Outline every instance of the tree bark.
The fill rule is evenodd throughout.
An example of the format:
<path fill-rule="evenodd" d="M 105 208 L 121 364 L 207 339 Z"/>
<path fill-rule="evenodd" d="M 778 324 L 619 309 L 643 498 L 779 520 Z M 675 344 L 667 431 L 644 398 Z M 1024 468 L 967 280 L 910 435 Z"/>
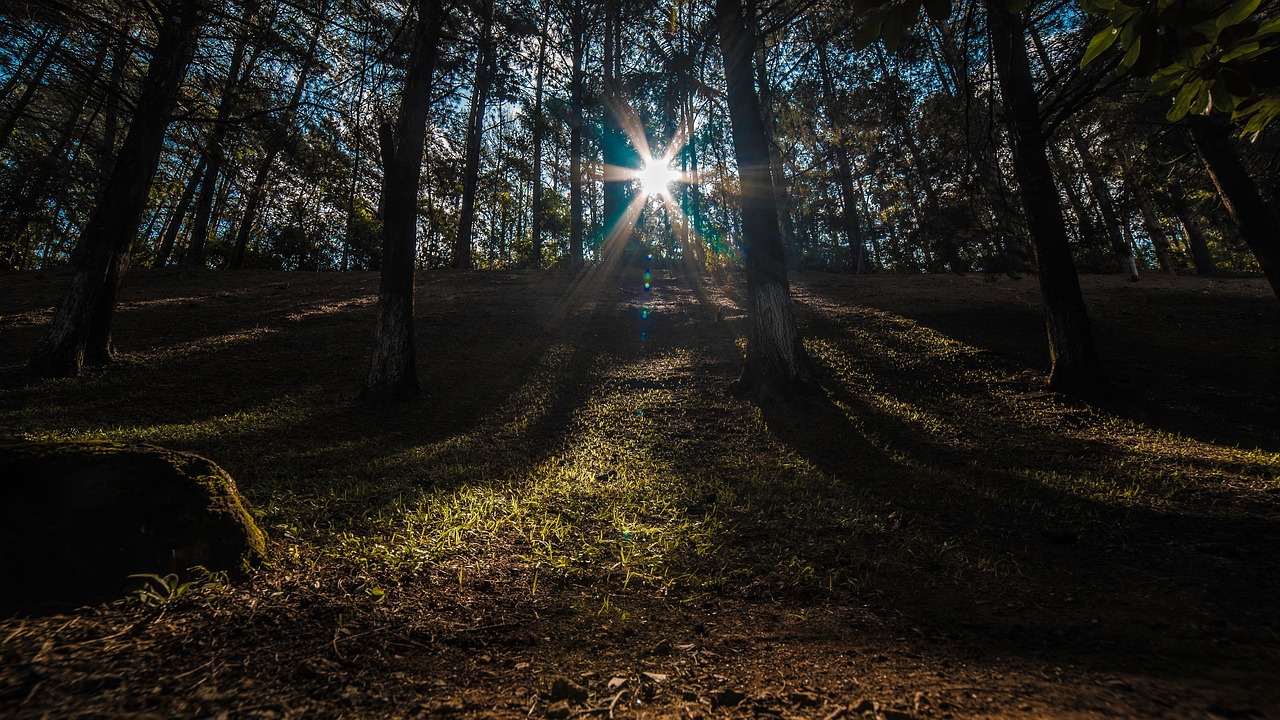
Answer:
<path fill-rule="evenodd" d="M 756 20 L 756 0 L 748 0 L 746 12 L 752 21 L 751 29 L 755 40 L 755 68 L 762 118 L 769 141 L 770 173 L 775 196 L 775 205 L 779 218 L 781 238 L 787 250 L 788 265 L 796 264 L 797 253 L 790 198 L 783 161 L 777 143 L 777 114 L 774 108 L 773 88 L 767 71 L 768 51 L 764 37 L 760 32 L 759 24 Z"/>
<path fill-rule="evenodd" d="M 568 219 L 568 259 L 573 269 L 580 269 L 584 260 L 582 256 L 582 194 L 584 183 L 582 179 L 582 105 L 585 101 L 586 81 L 584 66 L 586 53 L 586 5 L 580 0 L 573 4 L 573 25 L 571 42 L 573 54 L 570 78 L 571 110 L 570 127 L 568 131 Z M 609 184 L 606 178 L 604 184 L 605 205 L 608 204 Z M 605 105 L 604 114 L 608 118 L 609 108 Z M 608 160 L 608 151 L 605 151 L 605 164 Z M 608 126 L 603 132 L 608 133 Z"/>
<path fill-rule="evenodd" d="M 543 233 L 543 160 L 542 156 L 544 133 L 543 96 L 547 62 L 547 42 L 549 18 L 551 3 L 547 2 L 540 31 L 532 125 L 533 144 L 531 241 L 530 255 L 528 259 L 529 268 L 538 269 L 542 267 Z"/>
<path fill-rule="evenodd" d="M 1078 395 L 1092 395 L 1105 392 L 1108 384 L 1094 347 L 1089 320 L 1071 255 L 1059 199 L 1048 159 L 1025 42 L 1025 31 L 1020 17 L 1009 12 L 1001 0 L 986 0 L 988 24 L 995 64 L 1022 202 L 1036 252 L 1039 279 L 1045 304 L 1051 366 L 1048 384 L 1051 389 Z"/>
<path fill-rule="evenodd" d="M 602 54 L 603 108 L 602 148 L 603 176 L 603 249 L 621 257 L 626 241 L 620 235 L 624 230 L 621 225 L 627 202 L 627 188 L 630 182 L 620 176 L 620 170 L 627 165 L 627 139 L 622 127 L 622 117 L 624 98 L 621 85 L 621 8 L 618 2 L 605 3 L 605 18 Z M 581 266 L 581 260 L 574 255 L 575 266 Z M 617 243 L 617 247 L 607 247 L 610 242 Z"/>
<path fill-rule="evenodd" d="M 441 21 L 441 0 L 416 0 L 418 16 L 393 139 L 383 145 L 392 156 L 384 158 L 383 201 L 383 253 L 374 343 L 370 369 L 361 394 L 363 399 L 374 403 L 414 399 L 421 394 L 417 377 L 413 327 L 414 293 L 414 266 L 416 255 L 417 204 L 425 145 L 431 81 L 436 61 Z"/>
<path fill-rule="evenodd" d="M 1254 255 L 1277 297 L 1280 298 L 1280 222 L 1261 194 L 1256 183 L 1248 173 L 1231 143 L 1228 123 L 1219 116 L 1195 115 L 1187 118 L 1197 148 L 1227 210 L 1239 227 L 1243 239 Z"/>
<path fill-rule="evenodd" d="M 492 0 L 488 0 L 482 5 L 485 16 L 477 54 L 475 77 L 472 89 L 463 175 L 463 192 L 459 223 L 453 251 L 452 267 L 456 269 L 470 269 L 474 267 L 473 248 L 476 205 L 485 116 L 494 74 L 494 40 L 492 36 L 493 14 Z"/>
<path fill-rule="evenodd" d="M 744 391 L 787 398 L 809 378 L 808 363 L 795 322 L 786 269 L 786 247 L 781 238 L 771 178 L 768 134 L 762 121 L 753 79 L 754 19 L 746 16 L 741 0 L 716 0 L 716 15 L 725 77 L 733 145 L 740 176 L 743 254 L 746 268 L 749 322 L 745 366 L 737 387 Z"/>
<path fill-rule="evenodd" d="M 142 83 L 137 108 L 115 164 L 81 240 L 86 246 L 85 263 L 77 272 L 29 366 L 31 372 L 47 376 L 76 376 L 82 367 L 90 337 L 108 343 L 91 351 L 91 357 L 109 357 L 110 328 L 119 282 L 125 268 L 155 174 L 174 103 L 196 46 L 196 33 L 204 18 L 204 6 L 199 0 L 171 0 L 163 8 L 156 48 Z"/>

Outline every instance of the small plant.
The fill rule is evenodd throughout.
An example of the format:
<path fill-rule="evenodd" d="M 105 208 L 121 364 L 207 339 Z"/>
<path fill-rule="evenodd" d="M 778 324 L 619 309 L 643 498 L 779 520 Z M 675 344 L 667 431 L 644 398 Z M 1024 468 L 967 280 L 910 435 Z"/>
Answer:
<path fill-rule="evenodd" d="M 132 597 L 144 605 L 151 607 L 163 607 L 176 600 L 194 588 L 204 586 L 222 584 L 226 574 L 219 572 L 212 572 L 203 567 L 198 566 L 190 569 L 198 574 L 195 578 L 184 581 L 175 572 L 163 576 L 153 573 L 134 574 L 129 576 L 144 581 L 143 585 L 132 593 Z"/>

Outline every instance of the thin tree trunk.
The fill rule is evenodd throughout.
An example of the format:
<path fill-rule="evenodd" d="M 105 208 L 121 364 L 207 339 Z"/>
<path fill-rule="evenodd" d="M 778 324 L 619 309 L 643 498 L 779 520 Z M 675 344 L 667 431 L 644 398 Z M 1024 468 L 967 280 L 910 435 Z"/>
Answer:
<path fill-rule="evenodd" d="M 230 130 L 230 118 L 238 93 L 248 42 L 247 35 L 236 36 L 230 64 L 219 102 L 215 121 L 206 142 L 205 153 L 207 160 L 205 174 L 201 184 L 188 244 L 182 259 L 183 264 L 201 266 L 205 265 L 205 245 L 211 225 L 212 210 L 218 181 L 225 158 L 225 143 Z M 245 11 L 245 21 L 251 21 L 257 14 L 257 1 Z"/>
<path fill-rule="evenodd" d="M 1040 284 L 1045 303 L 1051 367 L 1048 383 L 1051 389 L 1079 395 L 1092 395 L 1107 390 L 1107 381 L 1094 348 L 1089 320 L 1071 255 L 1061 208 L 1047 154 L 1025 42 L 1025 32 L 1020 17 L 1009 12 L 1001 0 L 986 0 L 988 23 L 996 71 L 1005 109 L 1004 114 L 1013 153 L 1014 167 L 1032 240 L 1035 245 Z"/>
<path fill-rule="evenodd" d="M 773 88 L 767 71 L 768 53 L 764 37 L 759 33 L 759 24 L 756 20 L 756 0 L 748 0 L 746 12 L 752 20 L 751 30 L 755 38 L 755 70 L 763 123 L 769 139 L 768 147 L 770 159 L 770 176 L 775 198 L 775 205 L 779 217 L 781 238 L 787 250 L 788 265 L 795 266 L 796 260 L 795 235 L 790 200 L 783 162 L 777 144 L 777 114 L 774 108 Z"/>
<path fill-rule="evenodd" d="M 458 230 L 453 251 L 452 267 L 456 269 L 470 269 L 474 267 L 473 251 L 476 204 L 485 116 L 494 74 L 494 40 L 492 36 L 493 14 L 492 0 L 488 0 L 483 7 L 485 21 L 480 40 L 468 122 L 468 130 L 464 161 L 462 202 Z"/>
<path fill-rule="evenodd" d="M 167 264 L 175 246 L 176 240 L 186 216 L 190 211 L 193 200 L 203 177 L 207 162 L 207 157 L 202 153 L 195 169 L 191 175 L 163 233 L 160 245 L 152 265 L 153 268 L 162 268 Z"/>
<path fill-rule="evenodd" d="M 1195 222 L 1187 202 L 1184 190 L 1179 181 L 1175 180 L 1171 185 L 1169 197 L 1175 213 L 1185 233 L 1191 251 L 1192 261 L 1198 275 L 1207 276 L 1215 275 L 1218 271 L 1204 236 Z"/>
<path fill-rule="evenodd" d="M 868 271 L 865 243 L 857 213 L 853 181 L 852 164 L 840 130 L 831 114 L 831 105 L 836 99 L 834 83 L 831 74 L 827 46 L 825 42 L 818 41 L 818 47 L 821 76 L 826 105 L 828 125 L 832 140 L 832 146 L 836 155 L 842 202 L 842 223 L 850 253 L 851 270 L 859 275 Z"/>
<path fill-rule="evenodd" d="M 4 84 L 0 89 L 0 99 L 8 98 L 22 81 L 27 72 L 50 46 L 60 43 L 64 33 L 60 33 L 57 39 L 53 41 L 49 39 L 54 36 L 54 30 L 48 28 L 39 37 L 34 39 L 31 45 L 13 70 Z"/>
<path fill-rule="evenodd" d="M 1097 166 L 1092 152 L 1075 123 L 1068 121 L 1064 123 L 1073 147 L 1080 159 L 1082 169 L 1103 219 L 1106 236 L 1116 259 L 1120 272 L 1129 274 L 1132 281 L 1140 280 L 1132 245 L 1126 238 L 1110 189 Z M 1045 71 L 1050 78 L 1056 80 L 1056 74 L 1046 49 L 1036 29 L 1033 25 L 1029 30 L 1030 38 Z M 1063 185 L 1068 184 L 1064 176 Z"/>
<path fill-rule="evenodd" d="M 603 101 L 602 157 L 603 165 L 603 232 L 605 248 L 621 257 L 627 241 L 621 235 L 626 229 L 621 226 L 627 202 L 627 189 L 629 181 L 619 176 L 627 161 L 627 139 L 622 127 L 622 116 L 624 99 L 621 84 L 621 27 L 620 4 L 616 2 L 605 3 L 605 21 L 602 53 Z M 611 238 L 617 247 L 608 247 Z"/>
<path fill-rule="evenodd" d="M 1187 118 L 1198 151 L 1230 215 L 1238 225 L 1245 243 L 1253 253 L 1275 294 L 1280 298 L 1280 221 L 1260 193 L 1257 185 L 1248 173 L 1231 143 L 1228 123 L 1219 116 L 1194 115 Z"/>
<path fill-rule="evenodd" d="M 367 401 L 382 402 L 413 399 L 420 395 L 413 333 L 414 271 L 416 256 L 417 203 L 420 186 L 429 107 L 430 86 L 436 60 L 442 15 L 441 0 L 417 0 L 416 5 L 418 16 L 394 134 L 383 148 L 392 154 L 384 159 L 383 194 L 384 198 L 383 253 L 374 344 L 370 369 L 361 394 Z"/>
<path fill-rule="evenodd" d="M 198 0 L 172 0 L 165 6 L 156 48 L 141 87 L 135 113 L 112 173 L 81 239 L 86 246 L 86 262 L 75 276 L 29 366 L 32 372 L 47 376 L 74 376 L 81 370 L 90 336 L 107 343 L 89 353 L 95 357 L 109 356 L 110 327 L 118 285 L 140 224 L 163 145 L 165 133 L 178 91 L 196 47 L 196 32 L 204 16 L 204 7 Z"/>
<path fill-rule="evenodd" d="M 586 24 L 584 2 L 575 3 L 572 34 L 571 105 L 569 156 L 570 216 L 569 256 L 571 267 L 579 270 L 584 264 L 583 237 L 584 233 L 583 198 L 585 181 L 582 168 L 583 140 L 583 107 L 585 91 L 584 63 L 586 50 Z M 608 118 L 610 110 L 606 102 L 605 110 L 606 124 L 604 132 L 608 133 Z M 609 199 L 607 179 L 605 189 L 606 205 Z M 609 56 L 606 48 L 606 67 Z"/>
<path fill-rule="evenodd" d="M 100 170 L 102 182 L 106 182 L 116 155 L 115 150 L 119 122 L 118 113 L 122 92 L 124 70 L 131 56 L 125 35 L 121 33 L 116 42 L 113 53 L 113 61 L 108 83 L 100 158 Z"/>
<path fill-rule="evenodd" d="M 1168 274 L 1176 274 L 1169 238 L 1149 199 L 1138 192 L 1136 188 L 1131 188 L 1138 202 L 1145 229 L 1151 241 L 1159 265 L 1162 271 Z"/>
<path fill-rule="evenodd" d="M 531 247 L 528 263 L 531 268 L 538 269 L 542 267 L 543 255 L 543 141 L 544 131 L 543 98 L 547 61 L 547 36 L 551 3 L 545 0 L 546 4 L 542 25 L 540 29 L 534 104 L 532 115 L 533 150 L 532 187 Z"/>
<path fill-rule="evenodd" d="M 1137 281 L 1139 276 L 1135 258 L 1130 244 L 1125 240 L 1121 222 L 1110 190 L 1095 161 L 1092 153 L 1079 130 L 1072 124 L 1068 122 L 1066 126 L 1073 146 L 1081 162 L 1081 166 L 1103 219 L 1105 229 L 1120 272 L 1129 274 L 1131 279 Z"/>
<path fill-rule="evenodd" d="M 4 152 L 13 136 L 19 121 L 40 90 L 43 86 L 43 78 L 51 65 L 66 35 L 65 31 L 60 31 L 57 37 L 49 46 L 30 79 L 28 79 L 23 91 L 16 100 L 4 124 L 0 128 L 0 153 Z"/>
<path fill-rule="evenodd" d="M 1058 180 L 1065 193 L 1070 207 L 1078 222 L 1078 228 L 1079 236 L 1085 246 L 1091 248 L 1103 248 L 1107 244 L 1105 239 L 1100 237 L 1097 225 L 1084 202 L 1079 189 L 1073 179 L 1071 169 L 1058 148 L 1054 145 L 1050 144 L 1048 148 L 1056 166 Z"/>
<path fill-rule="evenodd" d="M 753 80 L 754 19 L 746 16 L 741 0 L 717 0 L 716 11 L 734 150 L 739 170 L 743 242 L 747 279 L 747 304 L 750 317 L 744 371 L 738 383 L 740 390 L 786 398 L 808 377 L 808 364 L 794 318 L 786 267 L 786 247 L 781 238 L 771 181 L 767 131 L 762 121 Z"/>
<path fill-rule="evenodd" d="M 229 264 L 230 269 L 240 269 L 243 264 L 249 238 L 265 195 L 266 188 L 274 162 L 287 143 L 289 130 L 294 119 L 313 66 L 315 53 L 324 24 L 317 20 L 313 27 L 304 59 L 286 110 L 278 121 L 279 125 L 271 132 L 265 154 L 255 171 L 245 208 L 238 227 Z"/>

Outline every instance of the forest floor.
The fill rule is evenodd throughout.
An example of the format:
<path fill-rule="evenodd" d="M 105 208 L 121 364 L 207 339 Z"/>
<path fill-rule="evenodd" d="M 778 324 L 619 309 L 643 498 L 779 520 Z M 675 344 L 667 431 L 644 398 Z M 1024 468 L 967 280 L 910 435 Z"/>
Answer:
<path fill-rule="evenodd" d="M 805 344 L 823 375 L 826 397 L 762 407 L 726 391 L 740 369 L 745 320 L 740 279 L 657 272 L 645 293 L 641 269 L 584 273 L 427 272 L 419 278 L 419 363 L 426 399 L 380 410 L 357 401 L 370 347 L 376 274 L 160 271 L 129 274 L 115 329 L 120 362 L 69 380 L 31 380 L 22 369 L 69 277 L 64 271 L 0 275 L 0 436 L 127 439 L 195 452 L 214 459 L 235 477 L 269 539 L 270 561 L 248 581 L 194 588 L 0 619 L 0 718 L 758 717 L 763 718 L 1280 718 L 1280 310 L 1262 279 L 1083 277 L 1103 361 L 1122 389 L 1117 400 L 1092 407 L 1043 390 L 1047 356 L 1034 277 L 793 275 Z"/>

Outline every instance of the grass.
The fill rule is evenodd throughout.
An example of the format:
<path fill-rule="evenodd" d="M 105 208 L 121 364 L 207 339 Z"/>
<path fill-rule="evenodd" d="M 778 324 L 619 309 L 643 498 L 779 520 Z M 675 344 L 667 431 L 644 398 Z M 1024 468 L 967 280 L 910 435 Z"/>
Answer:
<path fill-rule="evenodd" d="M 787 586 L 867 589 L 886 568 L 906 572 L 939 565 L 947 577 L 1000 572 L 978 539 L 925 526 L 894 534 L 891 505 L 904 499 L 873 487 L 906 482 L 966 494 L 983 507 L 1058 522 L 1088 522 L 1083 506 L 1165 508 L 1196 479 L 1274 488 L 1280 460 L 1274 453 L 1200 443 L 1034 392 L 1035 377 L 1010 373 L 978 350 L 910 319 L 880 311 L 814 306 L 814 328 L 806 344 L 834 391 L 827 418 L 866 447 L 836 451 L 796 452 L 759 411 L 723 396 L 718 387 L 737 342 L 689 347 L 687 339 L 617 357 L 604 347 L 587 363 L 573 342 L 592 320 L 579 317 L 546 339 L 527 374 L 516 366 L 529 355 L 489 354 L 485 375 L 528 375 L 485 414 L 455 426 L 437 415 L 435 401 L 382 413 L 358 406 L 327 365 L 328 352 L 292 355 L 289 385 L 274 372 L 238 371 L 227 362 L 259 343 L 258 364 L 278 362 L 269 348 L 291 330 L 256 322 L 210 327 L 196 342 L 164 344 L 129 353 L 119 368 L 8 391 L 22 399 L 5 410 L 0 429 L 28 437 L 141 441 L 205 452 L 234 470 L 267 528 L 286 531 L 277 541 L 310 543 L 313 552 L 371 576 L 404 577 L 431 566 L 465 567 L 480 576 L 516 557 L 541 577 L 599 584 L 602 588 L 696 594 L 759 581 Z M 341 343 L 341 355 L 356 357 L 360 343 L 337 335 L 346 323 L 293 329 L 292 346 L 307 349 Z M 290 307 L 285 326 L 365 307 L 365 301 L 317 298 L 311 308 Z M 437 386 L 474 384 L 472 376 L 433 378 Z M 192 294 L 176 312 L 193 314 L 203 301 Z M 137 408 L 148 421 L 128 422 L 119 407 Z M 1044 446 L 1055 437 L 1074 448 L 1066 454 Z M 193 396 L 176 388 L 183 379 L 202 386 Z M 543 422 L 559 424 L 558 436 L 538 435 Z M 167 306 L 154 300 L 134 303 L 135 309 Z M 224 289 L 211 300 L 239 297 Z"/>
<path fill-rule="evenodd" d="M 917 318 L 853 302 L 858 286 L 800 286 L 807 349 L 822 371 L 829 398 L 788 407 L 754 406 L 723 391 L 738 369 L 742 317 L 716 323 L 707 303 L 731 308 L 736 289 L 661 283 L 652 296 L 632 294 L 623 278 L 597 291 L 596 304 L 568 305 L 588 291 L 560 275 L 431 274 L 421 287 L 422 357 L 427 400 L 378 410 L 355 401 L 367 340 L 369 278 L 293 275 L 285 291 L 274 274 L 143 276 L 126 297 L 118 337 L 123 362 L 72 381 L 31 381 L 20 377 L 21 348 L 33 344 L 56 278 L 10 301 L 0 326 L 13 340 L 0 358 L 0 433 L 27 437 L 140 441 L 197 452 L 215 459 L 235 476 L 270 539 L 273 559 L 263 576 L 283 599 L 287 588 L 329 588 L 353 608 L 396 607 L 443 588 L 506 599 L 577 595 L 595 616 L 624 624 L 652 601 L 696 608 L 711 598 L 779 599 L 801 618 L 816 599 L 892 605 L 910 624 L 943 623 L 991 603 L 1034 603 L 1075 592 L 1083 576 L 1112 585 L 1116 597 L 1104 625 L 1118 632 L 1135 619 L 1125 609 L 1150 601 L 1173 622 L 1189 628 L 1234 606 L 1195 601 L 1172 585 L 1163 596 L 1106 564 L 1138 567 L 1165 578 L 1198 572 L 1197 590 L 1241 573 L 1194 548 L 1247 525 L 1272 544 L 1280 454 L 1162 430 L 1126 411 L 1080 405 L 1041 391 L 1039 372 L 993 349 L 959 339 L 974 328 L 945 331 Z M 1041 616 L 1039 622 L 1085 623 L 1096 607 Z M 1260 596 L 1231 600 L 1256 612 Z"/>

